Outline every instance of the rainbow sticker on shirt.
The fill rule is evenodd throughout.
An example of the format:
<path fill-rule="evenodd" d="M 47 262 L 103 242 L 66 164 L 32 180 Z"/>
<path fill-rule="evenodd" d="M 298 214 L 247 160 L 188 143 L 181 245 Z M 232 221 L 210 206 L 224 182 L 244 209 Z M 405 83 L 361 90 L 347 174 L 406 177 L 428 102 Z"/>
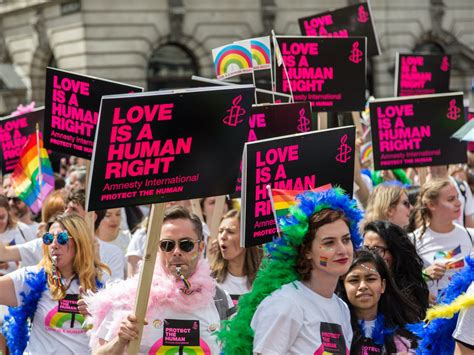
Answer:
<path fill-rule="evenodd" d="M 461 245 L 458 245 L 458 246 L 446 252 L 444 251 L 440 251 L 436 252 L 433 259 L 435 260 L 440 259 L 451 259 L 461 253 Z"/>
<path fill-rule="evenodd" d="M 81 334 L 86 332 L 86 329 L 82 329 L 85 319 L 81 314 L 74 314 L 68 313 L 58 312 L 58 306 L 55 306 L 47 315 L 45 319 L 45 328 L 48 330 L 57 332 L 61 333 L 76 334 Z"/>
<path fill-rule="evenodd" d="M 150 355 L 175 355 L 180 353 L 180 346 L 163 346 L 163 338 L 161 338 L 151 347 L 148 353 Z M 182 354 L 187 355 L 211 355 L 211 350 L 207 343 L 201 338 L 200 339 L 199 346 L 186 346 L 182 347 Z"/>

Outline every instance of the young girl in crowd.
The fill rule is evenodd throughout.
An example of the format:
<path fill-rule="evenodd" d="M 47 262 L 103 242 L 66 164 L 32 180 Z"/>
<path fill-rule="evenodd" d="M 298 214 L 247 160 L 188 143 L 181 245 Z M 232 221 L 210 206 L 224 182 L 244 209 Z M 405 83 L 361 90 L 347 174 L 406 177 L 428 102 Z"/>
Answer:
<path fill-rule="evenodd" d="M 345 354 L 350 348 L 352 336 L 349 311 L 346 304 L 334 294 L 339 278 L 347 272 L 352 261 L 354 248 L 360 245 L 361 238 L 358 232 L 358 226 L 361 216 L 354 200 L 351 200 L 338 189 L 332 189 L 322 192 L 307 192 L 300 196 L 299 204 L 291 209 L 291 216 L 280 221 L 282 237 L 267 247 L 269 254 L 263 261 L 251 292 L 241 297 L 239 301 L 239 311 L 235 317 L 220 334 L 225 354 L 320 354 L 327 352 Z"/>
<path fill-rule="evenodd" d="M 364 224 L 377 220 L 387 220 L 403 228 L 409 224 L 409 219 L 411 208 L 406 189 L 400 184 L 391 182 L 392 183 L 384 183 L 377 186 L 369 198 L 364 219 Z"/>
<path fill-rule="evenodd" d="M 256 247 L 248 248 L 242 248 L 240 245 L 240 212 L 236 210 L 230 210 L 223 218 L 220 225 L 218 233 L 218 238 L 219 248 L 212 266 L 213 275 L 222 288 L 229 293 L 235 305 L 241 295 L 249 292 L 255 279 L 261 260 L 261 254 L 260 249 Z"/>
<path fill-rule="evenodd" d="M 413 323 L 418 320 L 416 314 L 416 306 L 403 296 L 396 286 L 383 259 L 377 254 L 367 251 L 361 251 L 354 260 L 348 272 L 342 280 L 341 298 L 348 303 L 351 315 L 351 322 L 354 336 L 352 340 L 351 355 L 380 354 L 414 353 L 417 345 L 416 337 L 403 328 L 408 323 Z"/>
<path fill-rule="evenodd" d="M 368 249 L 380 255 L 385 261 L 398 288 L 412 303 L 417 306 L 417 311 L 418 321 L 424 319 L 426 310 L 429 306 L 429 291 L 425 281 L 422 275 L 423 269 L 423 261 L 417 253 L 406 232 L 398 226 L 388 221 L 374 221 L 365 225 L 364 230 L 364 246 Z"/>
<path fill-rule="evenodd" d="M 413 242 L 419 255 L 423 260 L 425 268 L 424 273 L 428 281 L 428 286 L 433 297 L 437 296 L 439 291 L 447 286 L 451 276 L 465 266 L 464 258 L 472 253 L 472 232 L 460 225 L 453 223 L 461 212 L 461 206 L 456 188 L 449 179 L 433 179 L 422 185 L 415 210 L 418 229 L 413 234 Z"/>
<path fill-rule="evenodd" d="M 74 214 L 57 216 L 48 223 L 48 232 L 43 235 L 43 258 L 39 265 L 21 269 L 0 278 L 0 304 L 16 307 L 10 311 L 11 318 L 7 317 L 5 321 L 4 332 L 6 331 L 8 346 L 13 354 L 21 354 L 28 343 L 26 350 L 29 354 L 83 354 L 90 353 L 86 331 L 82 326 L 84 319 L 81 315 L 73 313 L 70 307 L 74 308 L 79 295 L 79 285 L 85 291 L 89 290 L 96 291 L 102 284 L 103 270 L 110 270 L 99 261 L 93 247 L 86 223 L 81 217 Z M 29 337 L 29 321 L 31 321 L 31 333 Z"/>

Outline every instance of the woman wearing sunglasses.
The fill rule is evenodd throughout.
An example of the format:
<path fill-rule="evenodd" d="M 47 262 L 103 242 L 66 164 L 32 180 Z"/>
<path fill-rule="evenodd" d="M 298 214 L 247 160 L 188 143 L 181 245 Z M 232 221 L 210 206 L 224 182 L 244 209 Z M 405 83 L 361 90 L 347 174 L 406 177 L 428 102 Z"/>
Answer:
<path fill-rule="evenodd" d="M 0 278 L 0 304 L 16 307 L 10 309 L 10 316 L 6 318 L 4 328 L 6 332 L 8 345 L 12 353 L 22 353 L 26 347 L 25 351 L 31 354 L 85 354 L 90 352 L 86 330 L 82 328 L 85 319 L 77 311 L 77 301 L 79 297 L 79 286 L 85 291 L 95 291 L 102 286 L 103 274 L 104 270 L 110 273 L 109 268 L 100 262 L 95 252 L 85 221 L 76 214 L 64 214 L 53 218 L 48 223 L 48 232 L 43 235 L 43 258 L 38 265 L 21 269 Z M 31 324 L 31 333 L 28 338 L 29 321 Z"/>
<path fill-rule="evenodd" d="M 392 182 L 387 182 L 377 186 L 374 190 L 369 198 L 363 224 L 365 224 L 375 220 L 387 220 L 403 228 L 408 227 L 411 208 L 406 189 L 400 183 Z"/>
<path fill-rule="evenodd" d="M 354 335 L 350 353 L 354 355 L 363 354 L 402 354 L 413 353 L 417 346 L 416 337 L 405 329 L 405 324 L 417 322 L 415 305 L 405 298 L 396 286 L 389 272 L 386 264 L 380 256 L 366 250 L 359 252 L 339 286 L 339 295 L 349 306 L 351 317 L 351 322 Z"/>
<path fill-rule="evenodd" d="M 413 304 L 417 305 L 417 310 L 416 314 L 419 321 L 424 320 L 426 311 L 429 306 L 429 291 L 422 274 L 423 268 L 423 261 L 417 253 L 406 232 L 400 227 L 390 222 L 380 220 L 371 222 L 365 225 L 364 230 L 364 247 L 369 250 L 374 252 L 381 256 L 385 261 L 398 288 Z"/>

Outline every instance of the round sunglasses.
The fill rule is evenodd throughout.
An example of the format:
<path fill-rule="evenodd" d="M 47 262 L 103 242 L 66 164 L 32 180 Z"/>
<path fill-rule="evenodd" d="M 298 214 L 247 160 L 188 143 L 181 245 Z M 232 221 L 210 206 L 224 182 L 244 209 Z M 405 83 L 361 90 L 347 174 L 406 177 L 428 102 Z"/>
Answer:
<path fill-rule="evenodd" d="M 64 231 L 57 233 L 56 237 L 58 244 L 63 245 L 67 244 L 69 240 L 70 239 L 74 239 L 70 236 L 69 236 L 67 231 Z M 49 245 L 53 243 L 55 237 L 56 236 L 51 233 L 48 232 L 44 233 L 42 238 L 45 245 Z"/>
<path fill-rule="evenodd" d="M 178 245 L 180 250 L 187 253 L 192 251 L 194 248 L 196 243 L 200 243 L 199 242 L 194 240 L 188 239 L 178 240 Z M 165 240 L 161 240 L 159 245 L 161 250 L 164 252 L 170 252 L 174 250 L 177 242 L 173 240 L 163 239 Z"/>

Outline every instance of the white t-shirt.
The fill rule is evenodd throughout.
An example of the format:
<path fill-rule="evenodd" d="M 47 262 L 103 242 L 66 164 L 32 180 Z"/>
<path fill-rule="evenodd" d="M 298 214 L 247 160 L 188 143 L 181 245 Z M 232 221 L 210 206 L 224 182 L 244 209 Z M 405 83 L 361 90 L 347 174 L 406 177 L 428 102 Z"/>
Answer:
<path fill-rule="evenodd" d="M 131 235 L 129 230 L 120 230 L 115 240 L 111 241 L 102 241 L 104 242 L 119 247 L 122 252 L 123 257 L 124 256 L 126 252 L 131 239 Z"/>
<path fill-rule="evenodd" d="M 35 234 L 32 231 L 27 225 L 21 222 L 17 222 L 17 226 L 4 232 L 0 234 L 0 241 L 5 245 L 20 245 L 36 238 Z M 8 269 L 0 269 L 0 276 L 8 274 L 13 271 L 17 269 L 17 263 L 13 262 L 8 262 Z"/>
<path fill-rule="evenodd" d="M 222 289 L 224 289 L 230 296 L 234 305 L 237 305 L 239 297 L 244 294 L 250 292 L 250 290 L 247 285 L 247 276 L 235 276 L 229 273 L 228 273 L 226 278 L 223 283 L 219 283 Z"/>
<path fill-rule="evenodd" d="M 457 325 L 454 332 L 453 331 L 453 336 L 455 339 L 467 344 L 474 346 L 474 306 L 469 307 L 469 308 L 461 310 L 458 318 Z M 474 281 L 470 286 L 466 292 L 467 295 L 474 295 Z"/>
<path fill-rule="evenodd" d="M 461 208 L 462 214 L 461 212 L 457 220 L 460 225 L 464 225 L 464 215 L 468 216 L 474 214 L 474 199 L 470 188 L 468 184 L 464 181 L 460 182 L 464 185 L 465 191 L 465 198 L 460 190 L 458 185 L 455 179 L 451 176 L 449 177 L 454 185 L 458 193 L 458 196 L 461 203 Z"/>
<path fill-rule="evenodd" d="M 34 355 L 52 354 L 56 355 L 77 354 L 90 354 L 91 351 L 88 345 L 88 338 L 86 334 L 86 330 L 81 328 L 84 322 L 83 315 L 58 312 L 58 302 L 52 299 L 49 291 L 47 290 L 41 296 L 33 321 L 30 339 L 25 352 Z M 18 304 L 21 304 L 20 292 L 30 292 L 25 282 L 26 274 L 31 271 L 38 272 L 38 266 L 19 269 L 8 276 L 13 280 Z M 79 294 L 79 282 L 74 278 L 66 294 Z"/>
<path fill-rule="evenodd" d="M 450 280 L 453 275 L 465 266 L 464 258 L 472 253 L 472 243 L 465 228 L 455 223 L 454 228 L 450 233 L 439 233 L 435 232 L 428 227 L 420 241 L 419 237 L 421 229 L 416 230 L 413 234 L 411 239 L 413 240 L 417 251 L 418 255 L 422 258 L 425 268 L 431 265 L 435 262 L 446 264 L 448 267 L 444 276 L 440 280 L 432 281 L 427 281 L 428 286 L 430 291 L 433 295 L 437 296 L 439 290 L 443 289 L 448 285 Z M 474 230 L 469 228 L 469 233 L 474 237 Z M 414 234 L 416 240 L 412 239 Z"/>
<path fill-rule="evenodd" d="M 164 330 L 165 320 L 188 320 L 192 324 L 190 328 L 194 328 L 197 334 L 197 325 L 199 328 L 199 346 L 184 346 L 184 353 L 188 353 L 187 349 L 191 350 L 190 352 L 198 354 L 215 355 L 219 355 L 219 348 L 215 336 L 215 331 L 220 329 L 220 319 L 213 299 L 207 306 L 199 309 L 192 313 L 178 312 L 174 311 L 169 308 L 152 311 L 152 313 L 147 315 L 148 325 L 144 325 L 143 335 L 139 352 L 141 354 L 163 354 L 168 353 L 178 354 L 178 346 L 163 346 L 164 338 Z M 110 330 L 113 316 L 113 311 L 108 314 L 98 330 L 98 337 L 103 339 L 109 342 L 117 336 Z M 178 339 L 180 334 L 175 334 Z"/>
<path fill-rule="evenodd" d="M 146 241 L 147 231 L 145 228 L 139 228 L 133 234 L 130 242 L 128 246 L 127 251 L 125 255 L 126 257 L 130 256 L 134 256 L 143 257 L 145 244 Z"/>
<path fill-rule="evenodd" d="M 264 299 L 257 309 L 251 322 L 251 326 L 255 333 L 253 347 L 253 353 L 272 354 L 322 354 L 326 353 L 349 354 L 353 334 L 350 321 L 350 314 L 347 305 L 335 295 L 330 298 L 323 297 L 310 289 L 300 282 L 296 281 L 285 285 Z"/>
<path fill-rule="evenodd" d="M 112 273 L 109 279 L 124 279 L 124 261 L 122 251 L 117 247 L 101 241 L 99 239 L 99 255 L 102 262 L 110 267 Z M 23 244 L 17 245 L 17 247 L 21 257 L 21 262 L 22 266 L 28 266 L 37 265 L 41 260 L 43 256 L 42 246 L 43 244 L 42 238 L 36 238 L 36 239 Z M 104 278 L 108 278 L 108 273 L 104 271 Z"/>

